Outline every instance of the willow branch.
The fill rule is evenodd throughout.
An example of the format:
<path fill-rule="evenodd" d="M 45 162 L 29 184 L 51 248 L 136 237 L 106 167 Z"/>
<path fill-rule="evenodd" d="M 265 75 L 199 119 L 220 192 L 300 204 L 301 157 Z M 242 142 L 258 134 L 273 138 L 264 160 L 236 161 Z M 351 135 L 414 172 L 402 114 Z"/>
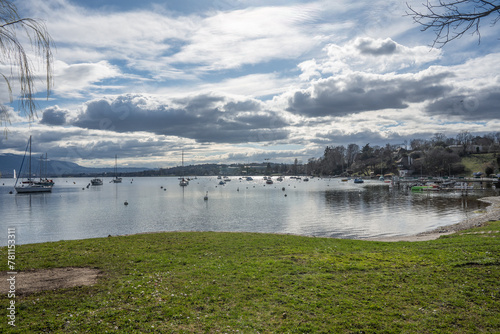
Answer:
<path fill-rule="evenodd" d="M 47 98 L 49 97 L 51 88 L 53 85 L 52 65 L 53 61 L 52 48 L 52 41 L 45 24 L 41 21 L 29 18 L 21 18 L 17 13 L 15 6 L 8 1 L 0 0 L 0 64 L 7 65 L 10 69 L 10 73 L 0 73 L 1 77 L 6 84 L 11 102 L 13 101 L 13 87 L 12 80 L 16 80 L 19 84 L 19 105 L 20 111 L 25 113 L 31 121 L 36 115 L 37 106 L 35 100 L 36 89 L 35 84 L 36 75 L 34 73 L 33 65 L 27 50 L 19 37 L 20 33 L 28 39 L 29 45 L 34 52 L 37 58 L 43 61 L 46 74 L 45 80 L 46 84 Z M 6 125 L 6 120 L 0 121 Z"/>

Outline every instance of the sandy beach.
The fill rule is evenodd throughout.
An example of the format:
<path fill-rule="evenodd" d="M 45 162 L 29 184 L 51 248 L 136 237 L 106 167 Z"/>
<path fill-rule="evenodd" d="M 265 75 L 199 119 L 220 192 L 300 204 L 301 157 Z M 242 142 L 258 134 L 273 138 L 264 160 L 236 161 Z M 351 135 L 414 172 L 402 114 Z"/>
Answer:
<path fill-rule="evenodd" d="M 442 226 L 430 231 L 411 236 L 392 237 L 384 238 L 375 238 L 363 239 L 363 240 L 391 242 L 404 241 L 408 241 L 412 242 L 417 241 L 424 241 L 437 239 L 441 236 L 450 234 L 475 227 L 478 227 L 489 221 L 493 221 L 500 220 L 500 196 L 496 196 L 492 197 L 485 197 L 478 200 L 491 204 L 487 208 L 485 213 L 472 218 L 466 219 L 456 224 L 446 226 Z"/>

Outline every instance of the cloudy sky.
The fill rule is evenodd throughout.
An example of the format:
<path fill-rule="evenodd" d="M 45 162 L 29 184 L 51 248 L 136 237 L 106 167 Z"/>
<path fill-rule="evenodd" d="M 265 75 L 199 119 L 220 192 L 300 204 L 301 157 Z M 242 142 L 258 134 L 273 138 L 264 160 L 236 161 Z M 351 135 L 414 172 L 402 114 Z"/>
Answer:
<path fill-rule="evenodd" d="M 500 44 L 497 28 L 486 18 L 481 27 L 481 38 L 468 34 L 440 49 L 430 47 L 434 38 L 434 32 L 425 32 L 405 14 L 407 3 L 418 9 L 423 1 L 359 0 L 355 1 L 211 0 L 158 1 L 104 0 L 24 0 L 15 2 L 22 16 L 43 19 L 54 41 L 54 86 L 48 99 L 42 99 L 44 83 L 40 80 L 38 117 L 29 125 L 25 116 L 17 114 L 17 103 L 9 103 L 5 88 L 0 89 L 0 103 L 9 109 L 11 123 L 8 127 L 8 137 L 0 137 L 0 153 L 23 153 L 29 134 L 34 136 L 34 150 L 56 159 L 67 160 L 87 166 L 112 166 L 117 153 L 121 165 L 155 167 L 180 165 L 182 149 L 187 164 L 246 162 L 289 162 L 321 156 L 326 145 L 368 144 L 373 145 L 398 144 L 417 138 L 429 138 L 439 132 L 452 138 L 465 129 L 477 135 L 500 130 Z"/>

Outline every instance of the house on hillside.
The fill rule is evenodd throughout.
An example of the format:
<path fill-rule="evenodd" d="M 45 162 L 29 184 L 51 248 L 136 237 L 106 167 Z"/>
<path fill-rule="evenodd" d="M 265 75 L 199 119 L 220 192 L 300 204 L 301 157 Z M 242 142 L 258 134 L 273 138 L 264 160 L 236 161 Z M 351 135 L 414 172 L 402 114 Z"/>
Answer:
<path fill-rule="evenodd" d="M 412 167 L 413 161 L 413 160 L 410 156 L 406 154 L 402 156 L 397 160 L 395 162 L 399 172 L 399 176 L 402 177 L 410 176 L 412 175 L 414 171 Z"/>
<path fill-rule="evenodd" d="M 396 150 L 395 155 L 395 163 L 397 167 L 400 178 L 401 177 L 411 176 L 414 172 L 413 164 L 414 162 L 414 157 L 413 159 L 411 155 L 412 155 L 409 151 L 401 147 Z"/>

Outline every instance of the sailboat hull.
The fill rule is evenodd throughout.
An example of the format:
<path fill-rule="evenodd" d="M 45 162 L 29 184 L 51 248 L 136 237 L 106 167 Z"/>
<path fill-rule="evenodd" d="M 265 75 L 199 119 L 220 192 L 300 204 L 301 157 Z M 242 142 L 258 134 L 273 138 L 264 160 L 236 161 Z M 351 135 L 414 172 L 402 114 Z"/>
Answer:
<path fill-rule="evenodd" d="M 19 193 L 37 193 L 50 192 L 52 191 L 52 187 L 50 186 L 30 185 L 26 185 L 28 186 L 15 187 L 16 192 Z"/>

